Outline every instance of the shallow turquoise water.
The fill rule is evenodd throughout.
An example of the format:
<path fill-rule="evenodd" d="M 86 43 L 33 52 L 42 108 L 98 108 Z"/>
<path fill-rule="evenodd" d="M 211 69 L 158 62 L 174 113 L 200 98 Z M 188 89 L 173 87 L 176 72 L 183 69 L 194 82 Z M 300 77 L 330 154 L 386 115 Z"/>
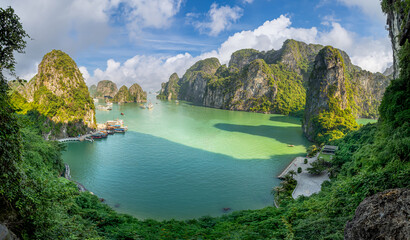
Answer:
<path fill-rule="evenodd" d="M 155 100 L 154 96 L 149 96 L 155 107 L 151 110 L 139 108 L 139 104 L 132 103 L 120 105 L 114 104 L 112 112 L 97 111 L 97 121 L 101 123 L 116 118 L 123 119 L 129 130 L 124 134 L 116 134 L 92 143 L 69 143 L 63 159 L 70 165 L 72 178 L 80 182 L 120 212 L 127 213 L 142 219 L 148 218 L 161 219 L 185 219 L 199 217 L 205 215 L 218 216 L 223 214 L 223 208 L 229 207 L 233 210 L 254 209 L 272 206 L 273 198 L 270 190 L 280 182 L 275 178 L 294 157 L 305 154 L 309 142 L 303 138 L 299 119 L 285 116 L 230 111 L 194 106 L 187 104 Z M 289 143 L 296 147 L 288 147 Z"/>

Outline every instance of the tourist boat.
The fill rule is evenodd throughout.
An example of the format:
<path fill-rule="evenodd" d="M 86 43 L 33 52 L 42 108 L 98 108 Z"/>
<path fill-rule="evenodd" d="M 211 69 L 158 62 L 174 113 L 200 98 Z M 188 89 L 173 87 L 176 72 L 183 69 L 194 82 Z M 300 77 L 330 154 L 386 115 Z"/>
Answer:
<path fill-rule="evenodd" d="M 148 109 L 153 109 L 154 105 L 151 103 L 150 102 L 147 106 Z"/>
<path fill-rule="evenodd" d="M 103 134 L 101 133 L 96 133 L 94 134 L 93 135 L 92 133 L 91 138 L 95 139 L 99 139 L 103 138 Z"/>
<path fill-rule="evenodd" d="M 102 136 L 102 138 L 107 138 L 108 134 L 108 132 L 106 131 L 102 131 L 100 132 Z"/>
<path fill-rule="evenodd" d="M 114 129 L 115 133 L 125 133 L 126 130 L 123 128 L 118 128 Z"/>
<path fill-rule="evenodd" d="M 115 133 L 115 131 L 110 129 L 111 130 L 106 130 L 107 134 L 111 135 Z"/>

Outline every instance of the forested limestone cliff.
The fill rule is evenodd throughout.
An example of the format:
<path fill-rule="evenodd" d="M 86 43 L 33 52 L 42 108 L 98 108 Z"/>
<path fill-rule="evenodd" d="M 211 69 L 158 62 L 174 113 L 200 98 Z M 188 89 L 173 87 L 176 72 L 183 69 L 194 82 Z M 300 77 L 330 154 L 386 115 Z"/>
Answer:
<path fill-rule="evenodd" d="M 21 84 L 17 82 L 10 83 L 14 90 L 12 94 L 13 104 L 24 113 L 29 113 L 39 119 L 38 123 L 42 125 L 43 138 L 49 139 L 62 138 L 82 134 L 96 127 L 95 110 L 92 98 L 91 98 L 85 83 L 83 77 L 76 64 L 67 54 L 59 50 L 54 50 L 45 55 L 38 67 L 38 73 L 27 83 Z"/>
<path fill-rule="evenodd" d="M 180 80 L 175 73 L 170 77 L 170 81 L 162 84 L 162 88 L 158 97 L 162 99 L 177 99 L 189 101 L 199 105 L 224 109 L 298 115 L 301 116 L 305 106 L 308 81 L 312 71 L 316 56 L 324 46 L 313 44 L 308 44 L 293 40 L 286 40 L 281 49 L 262 52 L 252 49 L 244 49 L 233 53 L 229 62 L 229 66 L 221 65 L 216 58 L 201 60 L 188 69 Z M 379 105 L 385 89 L 390 82 L 389 78 L 379 73 L 371 73 L 353 65 L 345 52 L 340 51 L 346 70 L 347 77 L 351 83 L 347 90 L 351 92 L 354 103 L 352 107 L 352 112 L 355 117 L 377 118 Z"/>

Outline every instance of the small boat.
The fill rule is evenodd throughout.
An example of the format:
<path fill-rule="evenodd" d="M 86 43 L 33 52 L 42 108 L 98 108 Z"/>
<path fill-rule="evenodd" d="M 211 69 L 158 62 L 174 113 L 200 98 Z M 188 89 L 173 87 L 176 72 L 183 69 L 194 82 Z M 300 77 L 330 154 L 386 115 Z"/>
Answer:
<path fill-rule="evenodd" d="M 114 129 L 115 133 L 125 133 L 126 130 L 123 128 L 118 128 Z"/>
<path fill-rule="evenodd" d="M 107 134 L 111 135 L 115 133 L 115 131 L 113 130 L 106 130 L 107 132 Z"/>
<path fill-rule="evenodd" d="M 124 115 L 123 111 L 122 113 L 121 111 L 121 115 Z"/>
<path fill-rule="evenodd" d="M 100 132 L 102 137 L 103 138 L 107 138 L 108 134 L 108 132 L 106 131 L 102 131 Z"/>
<path fill-rule="evenodd" d="M 288 145 L 288 147 L 294 147 L 294 145 Z"/>
<path fill-rule="evenodd" d="M 150 102 L 147 106 L 148 109 L 153 109 L 154 105 L 151 103 Z"/>
<path fill-rule="evenodd" d="M 179 101 L 177 100 L 174 101 L 176 102 L 174 103 L 179 104 Z"/>
<path fill-rule="evenodd" d="M 99 139 L 103 138 L 103 134 L 99 133 L 94 133 L 96 134 L 91 135 L 91 138 L 95 139 Z"/>

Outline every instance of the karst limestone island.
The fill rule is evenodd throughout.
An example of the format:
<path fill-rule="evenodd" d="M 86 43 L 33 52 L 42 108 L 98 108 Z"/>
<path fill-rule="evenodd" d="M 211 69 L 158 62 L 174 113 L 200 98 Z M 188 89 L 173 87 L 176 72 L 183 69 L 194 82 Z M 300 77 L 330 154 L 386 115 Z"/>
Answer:
<path fill-rule="evenodd" d="M 147 93 L 143 90 L 139 84 L 135 83 L 130 86 L 130 89 L 123 85 L 118 91 L 117 85 L 113 82 L 109 80 L 103 80 L 98 82 L 97 86 L 93 85 L 90 86 L 89 89 L 91 96 L 98 99 L 105 99 L 108 101 L 118 103 L 137 102 L 135 103 L 147 102 Z"/>
<path fill-rule="evenodd" d="M 62 138 L 73 137 L 94 131 L 96 127 L 95 108 L 92 97 L 101 98 L 107 97 L 113 101 L 118 103 L 131 102 L 141 102 L 146 101 L 146 94 L 138 84 L 133 84 L 129 89 L 124 85 L 118 91 L 115 83 L 107 80 L 99 82 L 97 87 L 91 86 L 89 92 L 82 75 L 73 59 L 67 54 L 59 50 L 54 50 L 45 55 L 38 67 L 38 73 L 28 82 L 21 83 L 17 81 L 10 82 L 12 103 L 19 112 L 23 114 L 27 114 L 37 119 L 37 122 L 45 139 L 58 139 Z"/>
<path fill-rule="evenodd" d="M 158 98 L 171 100 L 176 99 L 189 101 L 204 106 L 225 109 L 297 115 L 302 116 L 305 108 L 306 98 L 312 98 L 307 93 L 312 72 L 316 63 L 322 58 L 321 50 L 325 47 L 317 44 L 308 44 L 293 40 L 286 40 L 281 49 L 262 52 L 252 49 L 245 49 L 234 52 L 231 57 L 228 66 L 220 64 L 219 59 L 211 58 L 199 61 L 189 68 L 180 79 L 176 73 L 171 75 L 168 82 L 163 83 Z M 341 70 L 345 79 L 343 88 L 348 96 L 348 102 L 352 113 L 355 117 L 372 118 L 377 118 L 378 114 L 377 110 L 384 92 L 389 83 L 391 78 L 380 73 L 373 73 L 363 70 L 359 67 L 352 64 L 347 54 L 340 50 L 336 50 L 341 57 Z M 327 70 L 332 71 L 331 67 Z"/>
<path fill-rule="evenodd" d="M 65 53 L 59 50 L 54 50 L 45 55 L 38 67 L 38 72 L 29 82 L 22 84 L 15 81 L 10 84 L 13 91 L 12 96 L 12 102 L 21 113 L 35 116 L 45 139 L 55 139 L 76 136 L 91 131 L 96 128 L 95 107 L 82 75 L 73 59 Z"/>

